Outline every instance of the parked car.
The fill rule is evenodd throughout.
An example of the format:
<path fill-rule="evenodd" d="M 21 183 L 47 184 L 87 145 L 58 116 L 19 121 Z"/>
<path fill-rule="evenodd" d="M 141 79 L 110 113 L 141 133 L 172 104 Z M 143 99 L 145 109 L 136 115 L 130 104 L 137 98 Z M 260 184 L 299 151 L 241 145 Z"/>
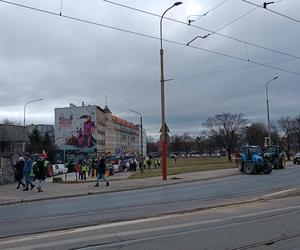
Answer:
<path fill-rule="evenodd" d="M 177 156 L 174 152 L 174 154 L 170 154 L 170 158 L 177 158 Z"/>
<path fill-rule="evenodd" d="M 296 153 L 294 156 L 293 161 L 294 164 L 300 164 L 300 153 Z"/>
<path fill-rule="evenodd" d="M 55 175 L 64 174 L 68 172 L 68 168 L 64 165 L 66 164 L 61 163 L 57 163 L 52 165 L 53 171 L 53 175 Z"/>

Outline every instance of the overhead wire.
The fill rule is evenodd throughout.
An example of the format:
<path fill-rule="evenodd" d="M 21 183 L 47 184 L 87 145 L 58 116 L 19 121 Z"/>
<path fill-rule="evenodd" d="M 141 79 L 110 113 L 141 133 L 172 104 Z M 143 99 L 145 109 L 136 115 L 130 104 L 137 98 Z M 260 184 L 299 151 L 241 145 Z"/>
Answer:
<path fill-rule="evenodd" d="M 235 19 L 228 23 L 222 26 L 216 30 L 211 34 L 210 35 L 214 34 L 223 29 L 226 27 L 230 26 L 231 25 L 241 19 L 253 12 L 257 9 L 259 8 L 257 7 L 254 8 L 241 15 Z"/>
<path fill-rule="evenodd" d="M 209 33 L 203 36 L 197 36 L 193 39 L 187 43 L 188 46 L 194 41 L 198 38 L 200 38 L 204 39 L 214 34 L 217 34 L 217 32 L 231 25 L 244 17 L 248 15 L 257 9 L 258 9 L 258 7 L 254 7 L 256 8 L 250 10 L 238 17 L 226 24 L 217 29 L 211 33 Z"/>
<path fill-rule="evenodd" d="M 230 0 L 224 0 L 224 1 L 220 3 L 211 9 L 205 12 L 204 14 L 200 15 L 192 15 L 188 16 L 188 23 L 190 26 L 190 23 L 194 22 L 198 20 L 202 17 L 203 17 L 212 12 L 218 8 L 223 5 Z M 189 17 L 193 17 L 191 16 L 198 16 L 199 18 L 195 20 L 190 20 Z"/>
<path fill-rule="evenodd" d="M 61 0 L 60 13 L 60 17 L 62 14 L 63 4 L 63 0 Z"/>
<path fill-rule="evenodd" d="M 116 27 L 109 25 L 99 23 L 75 17 L 65 15 L 41 9 L 24 5 L 7 1 L 5 0 L 0 0 L 0 2 L 28 9 L 47 14 L 64 18 L 71 20 L 80 22 L 97 26 L 115 30 L 135 35 L 152 39 L 156 40 L 160 40 L 160 38 L 158 37 L 153 36 L 133 31 Z M 240 61 L 247 62 L 260 66 L 275 70 L 276 70 L 288 73 L 295 75 L 300 75 L 300 73 L 281 68 L 254 61 L 249 61 L 243 58 L 238 57 L 236 56 L 223 53 L 199 47 L 193 46 L 188 46 L 184 43 L 167 39 L 163 39 L 163 41 L 181 46 L 187 47 L 213 54 L 233 59 Z"/>
<path fill-rule="evenodd" d="M 271 12 L 280 16 L 286 18 L 295 22 L 300 23 L 300 20 L 298 20 L 296 19 L 281 13 L 275 11 L 267 8 L 265 8 L 262 6 L 246 0 L 240 0 L 244 2 L 258 7 Z M 275 1 L 274 3 L 276 3 Z"/>
<path fill-rule="evenodd" d="M 219 36 L 235 41 L 240 43 L 245 44 L 245 43 L 252 46 L 272 52 L 283 55 L 298 59 L 300 59 L 300 56 L 298 56 L 287 53 L 277 50 L 260 45 L 253 43 L 237 38 L 230 36 L 217 32 L 215 32 L 212 30 L 198 26 L 191 24 L 188 26 L 195 28 L 205 31 L 209 33 L 213 33 Z M 125 8 L 142 13 L 153 16 L 161 18 L 161 15 L 157 14 L 147 11 L 136 8 L 118 3 L 108 0 L 102 0 L 105 2 L 121 7 Z M 164 19 L 178 23 L 185 25 L 188 25 L 188 23 L 176 19 L 165 17 L 164 18 Z"/>
<path fill-rule="evenodd" d="M 227 69 L 223 69 L 212 71 L 207 72 L 199 73 L 188 75 L 181 76 L 170 78 L 172 79 L 168 79 L 169 81 L 173 81 L 191 78 L 200 76 L 216 74 L 221 73 L 229 72 L 234 71 L 247 69 L 257 67 L 260 65 L 248 65 L 246 66 L 236 67 Z M 265 64 L 272 64 L 285 62 L 289 61 L 298 60 L 296 59 L 289 58 L 289 59 L 280 60 L 276 61 L 265 62 Z"/>
<path fill-rule="evenodd" d="M 247 44 L 245 44 L 245 49 L 248 60 L 249 61 L 250 61 L 249 54 L 247 46 Z"/>

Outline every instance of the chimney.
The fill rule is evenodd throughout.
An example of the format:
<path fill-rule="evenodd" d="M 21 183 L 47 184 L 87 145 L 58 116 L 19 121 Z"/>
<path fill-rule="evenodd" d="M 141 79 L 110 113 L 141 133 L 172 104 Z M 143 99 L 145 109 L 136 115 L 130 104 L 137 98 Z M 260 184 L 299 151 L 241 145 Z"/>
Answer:
<path fill-rule="evenodd" d="M 82 107 L 84 107 L 85 106 L 83 100 L 82 103 Z"/>

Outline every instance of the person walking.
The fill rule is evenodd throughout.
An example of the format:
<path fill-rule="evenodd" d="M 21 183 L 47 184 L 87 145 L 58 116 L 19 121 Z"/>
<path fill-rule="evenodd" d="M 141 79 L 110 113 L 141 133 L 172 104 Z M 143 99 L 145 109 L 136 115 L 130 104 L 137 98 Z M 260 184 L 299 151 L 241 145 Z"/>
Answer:
<path fill-rule="evenodd" d="M 158 168 L 158 164 L 156 159 L 154 159 L 154 169 L 157 169 Z"/>
<path fill-rule="evenodd" d="M 147 160 L 148 169 L 151 170 L 151 165 L 152 163 L 150 159 Z"/>
<path fill-rule="evenodd" d="M 86 180 L 86 170 L 87 166 L 85 160 L 82 164 L 81 171 L 81 180 Z"/>
<path fill-rule="evenodd" d="M 106 178 L 105 176 L 106 166 L 105 159 L 103 158 L 102 157 L 98 163 L 97 172 L 97 181 L 95 185 L 96 188 L 97 186 L 98 188 L 100 179 L 102 179 L 106 182 L 106 186 L 109 186 L 110 184 Z"/>
<path fill-rule="evenodd" d="M 88 171 L 89 171 L 88 163 L 86 161 L 83 163 L 82 170 L 82 179 L 85 180 L 86 180 Z"/>
<path fill-rule="evenodd" d="M 21 184 L 25 189 L 25 185 L 22 181 L 23 177 L 24 166 L 25 160 L 23 157 L 19 157 L 19 158 L 15 166 L 15 171 L 16 179 L 18 182 L 17 190 L 18 189 L 19 189 Z"/>
<path fill-rule="evenodd" d="M 77 164 L 76 169 L 76 171 L 78 175 L 78 179 L 81 180 L 82 180 L 82 163 L 80 160 Z"/>
<path fill-rule="evenodd" d="M 31 181 L 32 162 L 29 155 L 28 157 L 27 155 L 24 167 L 23 175 L 25 176 L 26 183 L 25 188 L 21 191 L 28 191 L 29 189 L 29 183 L 31 187 L 30 190 L 32 190 L 35 186 Z"/>
<path fill-rule="evenodd" d="M 36 164 L 37 164 L 36 168 L 36 172 L 35 174 L 38 184 L 37 183 L 37 188 L 38 192 L 43 192 L 42 187 L 43 183 L 44 184 L 46 177 L 46 173 L 44 165 L 44 161 L 40 156 L 39 158 Z"/>

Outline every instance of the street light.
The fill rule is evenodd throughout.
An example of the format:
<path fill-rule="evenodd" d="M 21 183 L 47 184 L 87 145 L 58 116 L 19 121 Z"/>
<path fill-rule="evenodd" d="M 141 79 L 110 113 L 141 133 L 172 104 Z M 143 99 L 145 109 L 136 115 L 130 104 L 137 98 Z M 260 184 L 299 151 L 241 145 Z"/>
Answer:
<path fill-rule="evenodd" d="M 40 101 L 44 99 L 39 98 L 41 99 L 37 99 L 26 102 L 24 106 L 24 128 L 26 124 L 25 123 L 25 116 L 26 108 L 27 104 L 34 102 Z"/>
<path fill-rule="evenodd" d="M 267 111 L 268 127 L 268 133 L 269 141 L 269 145 L 273 144 L 271 142 L 271 137 L 270 122 L 269 106 L 268 93 L 268 85 L 273 81 L 277 79 L 278 79 L 279 76 L 275 76 L 274 78 L 268 81 L 267 80 L 266 87 L 266 95 Z"/>
<path fill-rule="evenodd" d="M 162 156 L 162 170 L 163 180 L 167 180 L 167 163 L 166 159 L 167 147 L 167 134 L 169 130 L 165 121 L 165 104 L 164 83 L 165 83 L 164 76 L 163 55 L 164 53 L 162 45 L 162 22 L 163 18 L 167 11 L 168 11 L 174 7 L 182 4 L 182 2 L 175 2 L 172 6 L 165 10 L 161 17 L 160 22 L 160 59 L 161 77 L 160 81 L 161 85 L 161 127 L 160 131 L 161 135 L 160 140 L 161 138 Z"/>
<path fill-rule="evenodd" d="M 143 156 L 143 123 L 142 114 L 132 109 L 128 109 L 132 112 L 135 113 L 140 116 L 140 120 L 141 134 L 141 145 L 140 148 L 142 158 Z"/>

